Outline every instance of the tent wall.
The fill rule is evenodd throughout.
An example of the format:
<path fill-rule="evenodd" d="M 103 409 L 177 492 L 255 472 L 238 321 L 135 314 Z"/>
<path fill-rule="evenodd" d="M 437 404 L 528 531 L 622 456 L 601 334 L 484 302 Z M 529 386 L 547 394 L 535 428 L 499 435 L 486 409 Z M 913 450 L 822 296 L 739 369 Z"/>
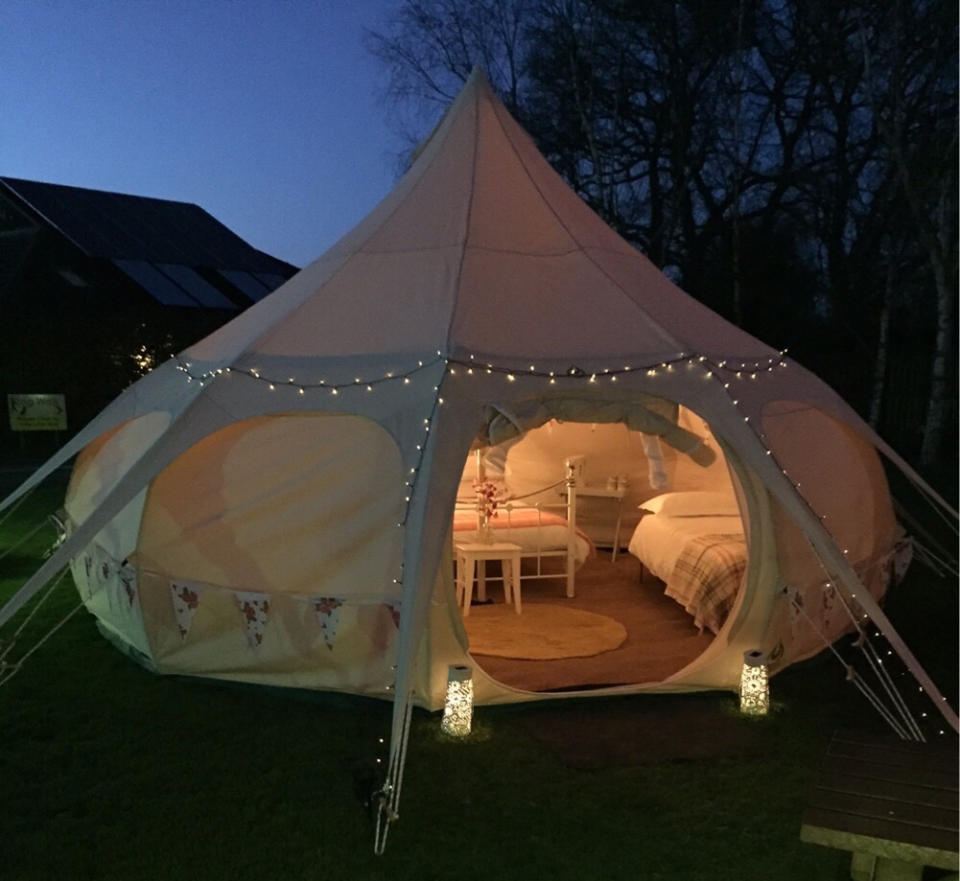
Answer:
<path fill-rule="evenodd" d="M 148 657 L 158 671 L 389 696 L 400 600 L 401 538 L 397 525 L 403 510 L 404 467 L 395 441 L 378 424 L 363 417 L 336 414 L 261 417 L 233 424 L 202 439 L 174 461 L 98 537 L 98 541 L 74 563 L 74 574 L 90 609 L 116 637 Z M 118 472 L 149 443 L 151 420 L 137 420 L 98 440 L 78 462 L 67 505 L 72 517 L 83 518 L 92 502 L 110 488 Z M 268 622 L 260 644 L 251 647 L 237 598 L 247 592 L 269 597 Z M 172 583 L 187 587 L 200 597 L 185 634 L 170 597 Z M 128 555 L 135 575 L 136 602 L 124 600 L 119 565 Z M 335 614 L 323 617 L 314 606 L 316 599 L 335 601 Z M 135 551 L 130 541 L 109 538 L 139 537 Z"/>
<path fill-rule="evenodd" d="M 146 494 L 145 487 L 127 503 L 119 515 L 106 524 L 84 551 L 71 561 L 71 573 L 87 608 L 117 642 L 131 646 L 142 656 L 150 657 L 149 641 L 143 625 L 139 602 L 132 592 L 130 571 L 122 565 L 136 547 Z M 124 422 L 101 436 L 83 449 L 77 458 L 64 503 L 69 531 L 89 517 L 132 465 L 165 431 L 170 421 L 169 413 L 152 412 Z"/>
<path fill-rule="evenodd" d="M 772 401 L 764 407 L 762 418 L 763 431 L 781 467 L 840 547 L 855 565 L 869 562 L 877 553 L 890 548 L 894 541 L 896 526 L 888 487 L 878 455 L 869 444 L 826 413 L 797 401 Z"/>
<path fill-rule="evenodd" d="M 421 418 L 389 398 L 353 392 L 353 400 L 336 399 L 342 412 L 322 415 L 305 410 L 240 419 L 202 438 L 174 460 L 100 534 L 91 554 L 105 554 L 114 569 L 128 555 L 137 569 L 140 619 L 120 602 L 122 585 L 113 577 L 102 591 L 91 590 L 90 609 L 132 646 L 148 655 L 159 670 L 387 696 L 396 651 L 404 536 L 444 533 L 451 514 L 440 497 L 401 530 L 395 529 L 405 510 L 404 486 Z M 795 624 L 779 588 L 790 583 L 820 599 L 823 573 L 803 531 L 779 505 L 771 505 L 751 462 L 763 453 L 762 445 L 741 459 L 741 438 L 712 437 L 703 418 L 661 397 L 691 434 L 704 437 L 715 458 L 706 466 L 661 444 L 672 489 L 728 485 L 732 469 L 747 517 L 751 557 L 746 586 L 725 630 L 704 656 L 662 684 L 639 683 L 626 691 L 736 686 L 742 650 L 779 647 L 783 663 L 818 650 L 823 644 Z M 769 406 L 762 426 L 764 441 L 802 486 L 832 476 L 807 499 L 836 519 L 836 539 L 856 541 L 849 559 L 868 576 L 892 546 L 893 520 L 882 472 L 869 445 L 816 409 L 780 401 Z M 640 501 L 655 493 L 638 433 L 619 424 L 552 422 L 508 446 L 506 472 L 516 491 L 560 479 L 563 458 L 579 452 L 587 455 L 587 481 L 602 482 L 609 473 L 627 473 Z M 447 545 L 436 569 L 424 558 L 422 575 L 436 585 L 426 616 L 433 624 L 415 652 L 421 666 L 411 677 L 425 705 L 436 707 L 449 663 L 469 662 L 468 646 L 452 600 Z M 128 422 L 91 446 L 78 462 L 68 504 L 72 517 L 83 518 L 165 426 L 167 417 L 159 414 Z M 472 381 L 454 416 L 446 405 L 434 429 L 453 417 L 460 420 L 451 434 L 463 457 L 491 407 L 510 410 L 542 393 L 543 386 L 502 399 L 503 379 Z M 237 606 L 237 591 L 268 595 L 271 608 L 262 641 L 252 651 Z M 434 484 L 453 498 L 464 461 L 454 448 L 434 449 L 427 460 Z M 180 634 L 171 601 L 170 582 L 180 578 L 203 594 L 187 635 Z M 592 398 L 605 417 L 636 400 L 650 406 L 648 393 L 621 389 L 612 401 L 605 392 L 575 393 L 577 414 L 589 414 Z M 219 405 L 251 410 L 249 394 L 264 385 L 240 376 L 219 387 Z M 317 597 L 339 602 L 332 648 L 310 601 Z M 478 703 L 533 699 L 492 681 L 477 684 Z M 704 396 L 700 385 L 697 400 L 722 429 L 736 424 Z M 371 400 L 376 420 L 349 413 Z M 655 384 L 663 395 L 678 383 L 664 376 Z M 797 438 L 815 437 L 815 460 L 806 459 L 812 444 L 797 444 Z M 876 596 L 886 587 L 882 572 L 872 585 Z M 86 559 L 74 566 L 82 587 Z M 850 622 L 830 621 L 837 636 Z M 284 401 L 307 398 L 288 388 Z M 777 622 L 773 645 L 768 625 Z"/>
<path fill-rule="evenodd" d="M 151 485 L 136 556 L 139 569 L 243 590 L 345 598 L 381 598 L 400 570 L 401 541 L 396 524 L 403 514 L 403 464 L 394 440 L 372 420 L 350 415 L 277 415 L 238 422 L 202 440 L 161 473 Z"/>
<path fill-rule="evenodd" d="M 64 506 L 71 522 L 77 524 L 85 521 L 138 458 L 163 434 L 170 422 L 169 413 L 153 412 L 128 421 L 101 436 L 83 450 L 78 457 L 67 490 Z M 122 560 L 135 550 L 145 495 L 144 491 L 139 493 L 112 522 L 97 535 L 96 543 L 118 560 Z"/>

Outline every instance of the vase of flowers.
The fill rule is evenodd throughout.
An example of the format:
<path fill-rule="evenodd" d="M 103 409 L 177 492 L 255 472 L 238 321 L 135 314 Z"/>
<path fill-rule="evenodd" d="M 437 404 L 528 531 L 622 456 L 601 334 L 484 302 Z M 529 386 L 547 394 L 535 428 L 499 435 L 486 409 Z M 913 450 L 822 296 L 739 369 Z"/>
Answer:
<path fill-rule="evenodd" d="M 492 481 L 475 481 L 474 486 L 477 501 L 478 539 L 481 543 L 490 543 L 492 539 L 492 527 L 491 520 L 498 515 L 499 492 L 498 487 Z"/>

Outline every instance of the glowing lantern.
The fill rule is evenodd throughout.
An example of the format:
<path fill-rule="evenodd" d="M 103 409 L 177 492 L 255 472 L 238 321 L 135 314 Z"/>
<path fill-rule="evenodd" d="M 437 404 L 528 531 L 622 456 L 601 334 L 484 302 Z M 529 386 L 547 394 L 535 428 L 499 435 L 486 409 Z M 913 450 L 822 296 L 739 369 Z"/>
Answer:
<path fill-rule="evenodd" d="M 744 653 L 744 661 L 742 669 L 739 694 L 741 712 L 751 715 L 763 715 L 767 713 L 769 708 L 769 681 L 768 658 L 764 653 L 758 650 L 752 650 Z"/>
<path fill-rule="evenodd" d="M 467 736 L 471 730 L 473 702 L 473 693 L 472 670 L 469 666 L 461 665 L 449 666 L 445 704 L 441 724 L 441 730 L 450 736 L 459 737 Z"/>

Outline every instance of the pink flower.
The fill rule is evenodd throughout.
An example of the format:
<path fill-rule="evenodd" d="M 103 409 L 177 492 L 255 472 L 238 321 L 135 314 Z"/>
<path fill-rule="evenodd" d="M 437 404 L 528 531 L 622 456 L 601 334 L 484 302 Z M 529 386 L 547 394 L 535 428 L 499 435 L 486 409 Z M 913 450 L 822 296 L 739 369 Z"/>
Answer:
<path fill-rule="evenodd" d="M 498 516 L 497 511 L 499 500 L 499 491 L 497 485 L 490 481 L 475 481 L 473 486 L 477 496 L 477 504 L 478 510 L 486 520 Z"/>
<path fill-rule="evenodd" d="M 178 595 L 181 601 L 190 609 L 196 609 L 198 605 L 198 596 L 197 592 L 191 591 L 188 587 L 184 586 L 178 591 Z"/>
<path fill-rule="evenodd" d="M 314 601 L 315 610 L 320 614 L 329 615 L 342 605 L 342 601 L 335 598 L 319 598 Z"/>

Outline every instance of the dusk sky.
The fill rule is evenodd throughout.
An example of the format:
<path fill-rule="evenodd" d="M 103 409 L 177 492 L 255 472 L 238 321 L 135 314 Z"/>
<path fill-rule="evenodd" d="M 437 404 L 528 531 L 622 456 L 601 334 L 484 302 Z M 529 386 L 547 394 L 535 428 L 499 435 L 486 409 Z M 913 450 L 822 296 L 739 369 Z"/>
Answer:
<path fill-rule="evenodd" d="M 301 267 L 317 257 L 367 213 L 390 189 L 396 178 L 396 156 L 402 145 L 389 129 L 378 95 L 387 71 L 360 45 L 364 28 L 379 28 L 399 0 L 2 0 L 0 20 L 0 175 L 198 203 L 254 246 Z"/>

